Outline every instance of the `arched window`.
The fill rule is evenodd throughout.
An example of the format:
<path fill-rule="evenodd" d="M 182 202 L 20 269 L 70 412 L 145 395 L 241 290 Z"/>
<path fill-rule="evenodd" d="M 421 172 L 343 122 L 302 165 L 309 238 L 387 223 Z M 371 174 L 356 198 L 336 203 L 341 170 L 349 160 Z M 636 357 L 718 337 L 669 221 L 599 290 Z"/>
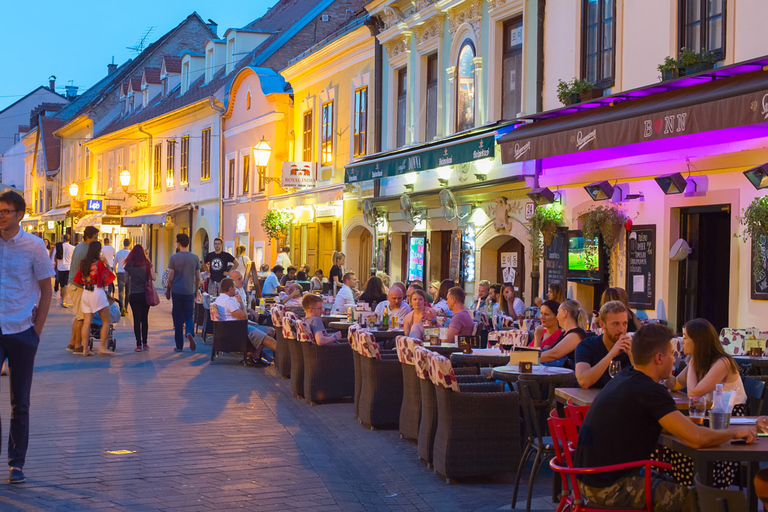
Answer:
<path fill-rule="evenodd" d="M 457 94 L 456 131 L 458 132 L 475 127 L 475 68 L 474 59 L 476 55 L 473 43 L 467 38 L 462 44 L 458 59 L 458 75 L 456 83 L 457 89 Z"/>
<path fill-rule="evenodd" d="M 246 109 L 249 110 L 250 110 L 251 106 L 251 94 L 250 90 L 247 91 L 246 100 Z"/>

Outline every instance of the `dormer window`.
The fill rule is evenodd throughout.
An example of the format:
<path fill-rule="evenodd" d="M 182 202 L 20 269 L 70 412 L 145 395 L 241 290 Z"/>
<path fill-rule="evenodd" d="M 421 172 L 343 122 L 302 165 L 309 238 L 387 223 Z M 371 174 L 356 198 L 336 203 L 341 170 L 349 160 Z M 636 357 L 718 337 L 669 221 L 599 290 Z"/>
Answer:
<path fill-rule="evenodd" d="M 161 79 L 162 85 L 162 92 L 164 98 L 168 95 L 168 76 L 166 75 Z"/>
<path fill-rule="evenodd" d="M 145 109 L 148 105 L 149 97 L 149 90 L 147 86 L 143 91 L 143 106 Z"/>
<path fill-rule="evenodd" d="M 189 88 L 189 62 L 184 62 L 182 66 L 182 93 L 185 93 Z"/>
<path fill-rule="evenodd" d="M 214 64 L 214 48 L 209 48 L 206 52 L 205 75 L 205 83 L 211 82 L 213 72 Z"/>

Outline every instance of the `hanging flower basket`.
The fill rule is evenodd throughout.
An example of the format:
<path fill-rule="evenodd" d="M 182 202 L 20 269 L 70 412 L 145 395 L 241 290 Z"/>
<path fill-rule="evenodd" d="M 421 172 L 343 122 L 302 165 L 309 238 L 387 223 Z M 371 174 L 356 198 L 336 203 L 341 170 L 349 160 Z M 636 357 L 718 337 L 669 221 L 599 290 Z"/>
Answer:
<path fill-rule="evenodd" d="M 741 238 L 745 243 L 748 239 L 759 241 L 762 236 L 768 237 L 768 196 L 762 196 L 754 199 L 746 209 L 742 209 L 742 215 L 737 217 L 738 222 L 743 226 L 742 232 L 734 235 Z M 761 262 L 759 251 L 754 251 L 753 267 L 756 272 L 760 271 Z"/>
<path fill-rule="evenodd" d="M 563 212 L 560 206 L 553 204 L 554 205 L 540 206 L 535 208 L 533 216 L 530 221 L 529 236 L 531 260 L 535 263 L 539 261 L 543 255 L 542 238 L 545 245 L 551 245 L 558 227 L 562 225 L 563 221 Z"/>
<path fill-rule="evenodd" d="M 268 238 L 268 243 L 271 244 L 272 238 L 276 239 L 282 236 L 286 236 L 293 222 L 294 217 L 293 214 L 276 210 L 269 210 L 262 220 L 261 225 Z"/>
<path fill-rule="evenodd" d="M 607 253 L 611 254 L 615 248 L 619 248 L 619 242 L 622 230 L 626 222 L 630 220 L 624 211 L 618 208 L 606 206 L 595 206 L 579 216 L 582 226 L 582 230 L 585 240 L 585 244 L 591 243 L 598 234 L 602 236 L 603 245 Z M 613 269 L 614 265 L 610 265 L 610 271 L 609 280 L 612 284 L 615 278 Z"/>

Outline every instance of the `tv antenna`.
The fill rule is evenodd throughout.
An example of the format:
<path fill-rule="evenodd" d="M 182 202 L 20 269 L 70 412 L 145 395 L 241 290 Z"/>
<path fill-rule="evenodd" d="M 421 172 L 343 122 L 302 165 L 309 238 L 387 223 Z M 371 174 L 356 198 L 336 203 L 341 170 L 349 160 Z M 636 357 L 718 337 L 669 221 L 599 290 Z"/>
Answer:
<path fill-rule="evenodd" d="M 153 31 L 156 26 L 149 26 L 139 40 L 138 44 L 134 46 L 130 47 L 125 47 L 128 49 L 137 54 L 139 54 L 146 48 L 145 44 L 150 35 Z"/>

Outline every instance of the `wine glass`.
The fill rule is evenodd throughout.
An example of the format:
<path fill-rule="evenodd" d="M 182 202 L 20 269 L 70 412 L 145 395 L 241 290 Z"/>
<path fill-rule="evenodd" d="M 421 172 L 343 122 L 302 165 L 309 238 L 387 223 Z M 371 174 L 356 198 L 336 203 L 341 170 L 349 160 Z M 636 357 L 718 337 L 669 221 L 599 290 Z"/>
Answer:
<path fill-rule="evenodd" d="M 609 374 L 612 378 L 616 376 L 621 370 L 621 363 L 618 361 L 611 361 L 608 368 Z"/>

